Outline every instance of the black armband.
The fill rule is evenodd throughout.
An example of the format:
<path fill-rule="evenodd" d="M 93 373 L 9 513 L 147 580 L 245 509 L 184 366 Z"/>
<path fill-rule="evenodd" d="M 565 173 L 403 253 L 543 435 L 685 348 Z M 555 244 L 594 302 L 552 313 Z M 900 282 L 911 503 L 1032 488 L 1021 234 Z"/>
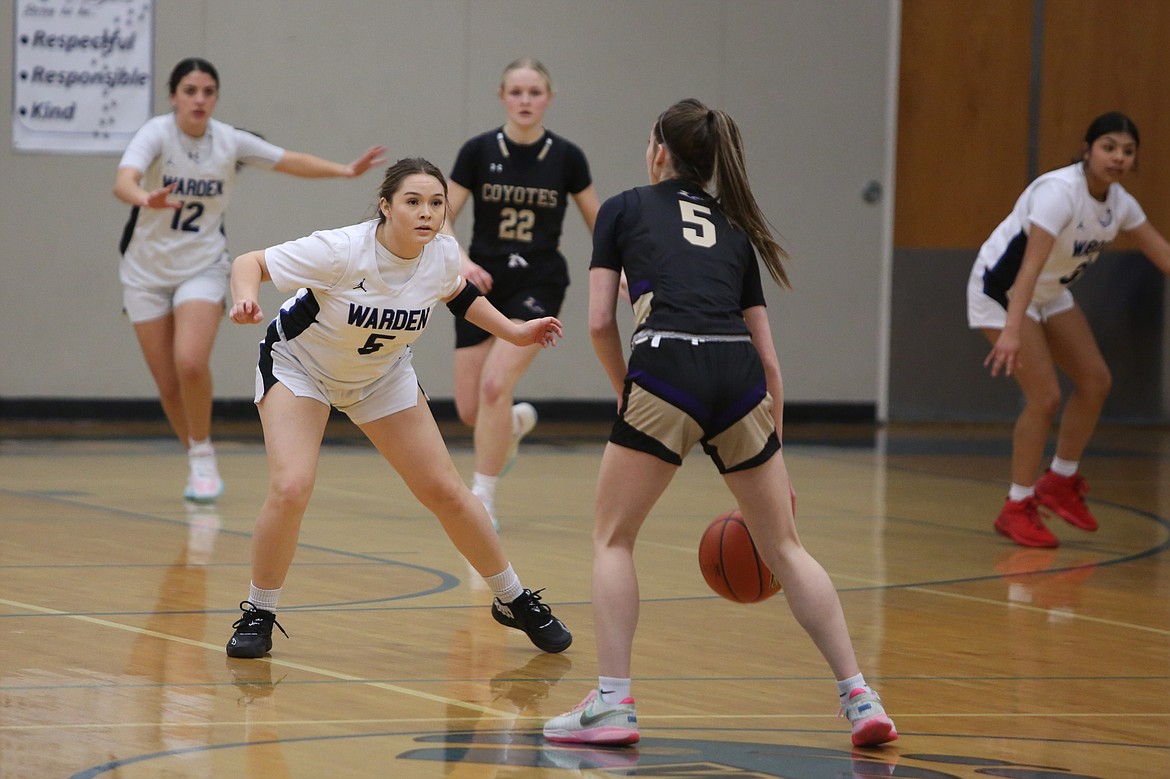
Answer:
<path fill-rule="evenodd" d="M 463 318 L 475 299 L 481 296 L 481 292 L 476 285 L 467 280 L 462 291 L 446 303 L 447 306 L 452 313 L 459 318 Z"/>

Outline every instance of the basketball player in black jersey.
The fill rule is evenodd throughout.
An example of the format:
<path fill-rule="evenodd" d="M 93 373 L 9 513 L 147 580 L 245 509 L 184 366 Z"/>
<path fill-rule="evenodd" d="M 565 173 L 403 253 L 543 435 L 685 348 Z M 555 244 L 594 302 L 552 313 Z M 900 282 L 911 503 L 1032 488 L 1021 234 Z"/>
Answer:
<path fill-rule="evenodd" d="M 756 252 L 780 287 L 790 286 L 781 261 L 785 256 L 749 188 L 738 127 L 729 115 L 689 98 L 670 107 L 655 121 L 646 152 L 650 184 L 607 199 L 598 215 L 590 275 L 589 325 L 594 347 L 619 400 L 619 414 L 603 456 L 596 492 L 592 594 L 600 682 L 575 709 L 544 724 L 544 736 L 553 741 L 631 745 L 639 739 L 630 680 L 632 645 L 640 609 L 633 550 L 639 529 L 695 442 L 712 458 L 735 497 L 763 560 L 782 582 L 792 612 L 829 663 L 837 681 L 840 707 L 851 723 L 853 744 L 868 747 L 897 739 L 895 727 L 860 672 L 838 596 L 825 570 L 802 546 L 795 527 L 790 481 L 781 451 L 783 396 L 781 373 L 768 322 Z M 625 362 L 615 311 L 624 270 L 636 324 L 628 366 Z"/>
<path fill-rule="evenodd" d="M 552 98 L 552 81 L 545 66 L 531 57 L 509 63 L 503 74 L 498 94 L 508 116 L 505 125 L 469 139 L 459 151 L 449 182 L 449 216 L 444 230 L 454 235 L 454 223 L 469 197 L 473 200 L 473 229 L 468 255 L 463 258 L 463 275 L 483 291 L 490 301 L 509 318 L 523 321 L 558 314 L 569 282 L 568 264 L 558 250 L 568 199 L 572 198 L 591 231 L 599 208 L 586 158 L 580 147 L 543 127 L 543 116 Z M 484 503 L 498 530 L 494 501 L 497 480 L 515 458 L 520 438 L 536 424 L 536 410 L 528 403 L 513 404 L 514 389 L 536 357 L 540 349 L 520 348 L 496 338 L 469 322 L 456 321 L 455 398 L 460 420 L 474 427 L 475 467 L 472 490 Z"/>

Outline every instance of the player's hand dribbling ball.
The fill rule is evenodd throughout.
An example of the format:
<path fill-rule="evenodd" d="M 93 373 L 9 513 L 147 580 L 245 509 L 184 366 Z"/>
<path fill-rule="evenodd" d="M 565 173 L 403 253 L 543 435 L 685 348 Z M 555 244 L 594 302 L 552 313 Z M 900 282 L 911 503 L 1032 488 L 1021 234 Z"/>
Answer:
<path fill-rule="evenodd" d="M 715 593 L 731 601 L 742 603 L 758 603 L 771 597 L 781 590 L 781 583 L 760 558 L 741 514 L 736 508 L 721 515 L 711 522 L 701 537 L 699 547 L 699 566 L 704 579 Z"/>

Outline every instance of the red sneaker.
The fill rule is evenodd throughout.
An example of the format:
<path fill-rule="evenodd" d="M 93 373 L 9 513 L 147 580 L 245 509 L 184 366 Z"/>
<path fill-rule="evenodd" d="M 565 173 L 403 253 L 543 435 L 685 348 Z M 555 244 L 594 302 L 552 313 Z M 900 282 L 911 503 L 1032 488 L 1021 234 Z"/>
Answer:
<path fill-rule="evenodd" d="M 1021 501 L 1005 500 L 1004 506 L 994 524 L 995 531 L 1023 546 L 1034 547 L 1055 547 L 1059 545 L 1057 537 L 1046 528 L 1039 516 L 1037 498 L 1033 496 Z"/>
<path fill-rule="evenodd" d="M 1069 477 L 1063 477 L 1049 470 L 1038 481 L 1035 486 L 1036 497 L 1040 504 L 1052 511 L 1067 522 L 1081 529 L 1092 532 L 1098 530 L 1098 523 L 1087 507 L 1084 497 L 1088 491 L 1087 483 L 1079 473 Z"/>

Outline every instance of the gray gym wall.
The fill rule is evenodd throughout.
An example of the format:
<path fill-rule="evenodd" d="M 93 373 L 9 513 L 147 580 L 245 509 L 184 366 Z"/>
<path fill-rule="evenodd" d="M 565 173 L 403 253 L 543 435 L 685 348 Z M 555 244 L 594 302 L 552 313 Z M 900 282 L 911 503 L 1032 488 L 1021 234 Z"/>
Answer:
<path fill-rule="evenodd" d="M 1013 420 L 1020 410 L 1021 396 L 1014 380 L 991 377 L 982 363 L 991 346 L 980 332 L 967 328 L 965 286 L 977 250 L 898 248 L 894 251 L 891 344 L 889 419 L 903 421 L 983 422 Z M 1073 288 L 1075 297 L 1085 313 L 1113 375 L 1114 386 L 1103 410 L 1103 418 L 1116 423 L 1148 423 L 1164 418 L 1161 369 L 1165 345 L 1163 275 L 1138 252 L 1105 253 Z"/>
<path fill-rule="evenodd" d="M 217 66 L 222 82 L 216 118 L 260 133 L 281 146 L 347 162 L 373 143 L 388 145 L 390 159 L 421 154 L 448 171 L 461 142 L 505 119 L 495 93 L 504 64 L 519 56 L 536 55 L 550 68 L 556 91 L 545 124 L 584 147 L 600 198 L 646 182 L 644 147 L 654 117 L 675 100 L 692 95 L 731 112 L 742 125 L 754 191 L 791 253 L 792 292 L 769 289 L 770 310 L 790 404 L 827 404 L 872 410 L 881 403 L 889 234 L 898 14 L 897 0 L 635 0 L 469 0 L 430 2 L 346 0 L 324 4 L 299 0 L 156 2 L 154 61 L 156 114 L 168 110 L 166 79 L 173 64 L 185 56 L 204 56 Z M 118 156 L 14 154 L 8 122 L 0 139 L 0 260 L 5 278 L 0 290 L 0 400 L 154 399 L 154 388 L 120 304 L 116 244 L 128 209 L 110 194 Z M 225 224 L 233 256 L 325 228 L 354 223 L 371 214 L 380 172 L 355 180 L 305 181 L 253 168 L 243 172 Z M 610 389 L 592 353 L 585 321 L 589 238 L 575 207 L 569 206 L 564 246 L 574 278 L 562 316 L 566 333 L 562 346 L 541 356 L 518 390 L 523 398 L 609 401 Z M 250 399 L 259 326 L 243 327 L 224 320 L 213 357 L 217 399 Z M 440 310 L 416 350 L 416 367 L 424 387 L 437 400 L 452 396 L 452 330 L 448 313 Z M 885 187 L 885 197 L 871 204 L 860 195 L 871 179 Z M 285 297 L 268 286 L 261 299 L 269 316 Z M 12 58 L 0 58 L 0 81 L 11 91 Z M 11 30 L 14 5 L 3 3 L 0 22 Z M 458 225 L 461 239 L 470 233 L 470 207 Z"/>

